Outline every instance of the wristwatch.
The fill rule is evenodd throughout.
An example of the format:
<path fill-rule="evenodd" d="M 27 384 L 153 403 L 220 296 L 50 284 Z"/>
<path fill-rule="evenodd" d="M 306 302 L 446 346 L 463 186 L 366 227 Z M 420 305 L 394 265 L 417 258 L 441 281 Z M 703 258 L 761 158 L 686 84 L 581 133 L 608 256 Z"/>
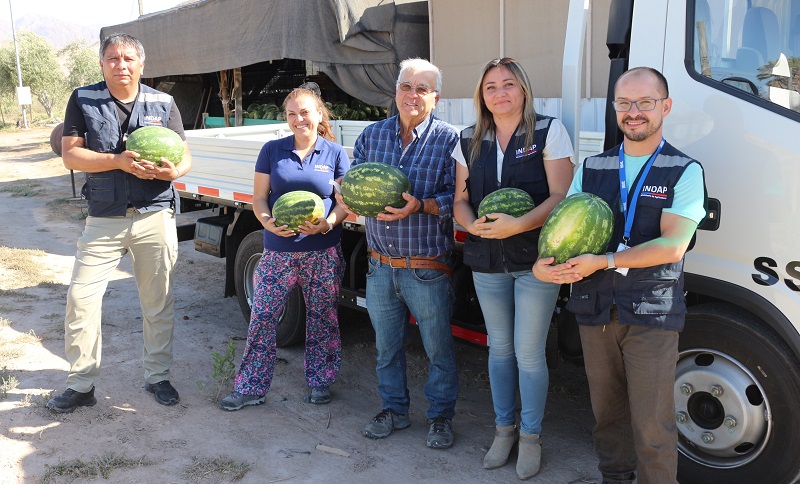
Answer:
<path fill-rule="evenodd" d="M 612 270 L 616 269 L 616 267 L 614 259 L 614 253 L 612 252 L 607 252 L 606 254 L 608 266 L 607 266 L 606 270 Z"/>

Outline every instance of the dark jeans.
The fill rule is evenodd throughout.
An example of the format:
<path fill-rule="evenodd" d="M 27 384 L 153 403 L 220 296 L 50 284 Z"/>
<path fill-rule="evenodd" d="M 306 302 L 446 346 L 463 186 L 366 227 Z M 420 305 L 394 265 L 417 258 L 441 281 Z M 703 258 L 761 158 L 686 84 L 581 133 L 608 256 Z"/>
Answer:
<path fill-rule="evenodd" d="M 674 484 L 677 478 L 677 432 L 674 403 L 674 382 L 679 334 L 673 331 L 641 326 L 620 324 L 616 310 L 612 309 L 611 322 L 608 326 L 580 326 L 580 334 L 593 411 L 596 421 L 593 437 L 599 461 L 598 467 L 607 483 L 631 482 L 636 475 L 639 484 Z"/>

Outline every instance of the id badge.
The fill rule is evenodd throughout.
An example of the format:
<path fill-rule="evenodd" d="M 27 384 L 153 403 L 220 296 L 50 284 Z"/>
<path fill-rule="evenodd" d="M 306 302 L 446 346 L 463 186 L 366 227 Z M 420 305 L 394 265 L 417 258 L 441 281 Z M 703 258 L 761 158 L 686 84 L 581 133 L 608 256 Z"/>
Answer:
<path fill-rule="evenodd" d="M 619 244 L 616 252 L 618 253 L 628 249 L 631 248 L 621 242 Z M 626 276 L 628 272 L 629 268 L 622 268 L 618 267 L 614 270 L 624 276 Z"/>

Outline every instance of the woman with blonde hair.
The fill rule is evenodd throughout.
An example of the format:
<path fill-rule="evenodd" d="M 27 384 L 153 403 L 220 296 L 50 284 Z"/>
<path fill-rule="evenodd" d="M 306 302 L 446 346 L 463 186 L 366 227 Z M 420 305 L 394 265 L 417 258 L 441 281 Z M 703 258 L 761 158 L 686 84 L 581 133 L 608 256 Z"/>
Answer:
<path fill-rule="evenodd" d="M 528 479 L 539 471 L 541 456 L 541 430 L 548 385 L 548 371 L 545 358 L 545 342 L 559 289 L 558 285 L 540 281 L 533 276 L 531 269 L 536 260 L 539 231 L 549 213 L 565 196 L 573 175 L 571 142 L 562 124 L 555 118 L 536 114 L 529 79 L 519 63 L 511 57 L 491 60 L 484 68 L 474 96 L 477 118 L 475 125 L 465 129 L 453 154 L 457 162 L 454 213 L 457 222 L 469 232 L 464 249 L 464 263 L 471 267 L 476 291 L 483 312 L 489 340 L 489 372 L 496 427 L 495 438 L 482 463 L 487 470 L 505 465 L 515 442 L 519 441 L 516 471 L 520 479 Z M 477 218 L 479 203 L 492 192 L 505 187 L 517 188 L 529 193 L 536 206 L 520 218 L 498 212 Z M 521 398 L 521 412 L 519 429 L 516 424 L 517 390 Z"/>

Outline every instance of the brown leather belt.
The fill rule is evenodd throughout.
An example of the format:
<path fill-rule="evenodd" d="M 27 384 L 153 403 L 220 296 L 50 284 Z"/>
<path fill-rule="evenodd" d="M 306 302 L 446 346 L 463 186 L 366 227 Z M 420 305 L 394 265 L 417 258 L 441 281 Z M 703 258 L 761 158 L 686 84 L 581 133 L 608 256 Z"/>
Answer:
<path fill-rule="evenodd" d="M 374 250 L 371 250 L 371 257 L 380 263 L 388 265 L 393 268 L 408 269 L 431 269 L 440 271 L 445 273 L 449 276 L 452 276 L 452 269 L 448 265 L 433 258 L 417 257 L 391 257 L 381 254 Z"/>

